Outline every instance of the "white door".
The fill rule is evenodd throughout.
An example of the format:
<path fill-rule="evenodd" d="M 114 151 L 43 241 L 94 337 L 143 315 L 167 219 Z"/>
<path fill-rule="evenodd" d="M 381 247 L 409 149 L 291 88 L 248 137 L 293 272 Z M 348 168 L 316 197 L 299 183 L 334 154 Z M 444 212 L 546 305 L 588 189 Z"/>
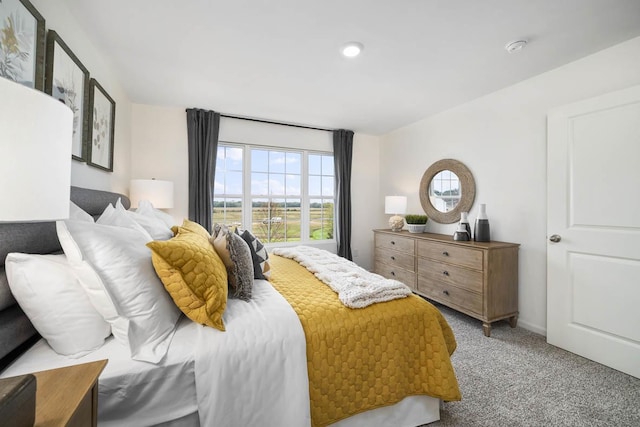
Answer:
<path fill-rule="evenodd" d="M 640 85 L 631 88 L 555 109 L 548 114 L 547 179 L 547 342 L 634 376 L 640 378 Z"/>

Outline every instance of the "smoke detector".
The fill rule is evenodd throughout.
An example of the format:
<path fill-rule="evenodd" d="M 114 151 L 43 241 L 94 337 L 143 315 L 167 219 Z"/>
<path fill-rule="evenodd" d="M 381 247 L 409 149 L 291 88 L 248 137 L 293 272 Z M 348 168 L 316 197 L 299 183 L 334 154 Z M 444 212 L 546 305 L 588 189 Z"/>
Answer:
<path fill-rule="evenodd" d="M 505 50 L 506 48 L 507 52 L 512 53 L 522 50 L 527 44 L 527 40 L 515 40 L 517 41 L 512 41 L 508 43 L 505 46 Z"/>

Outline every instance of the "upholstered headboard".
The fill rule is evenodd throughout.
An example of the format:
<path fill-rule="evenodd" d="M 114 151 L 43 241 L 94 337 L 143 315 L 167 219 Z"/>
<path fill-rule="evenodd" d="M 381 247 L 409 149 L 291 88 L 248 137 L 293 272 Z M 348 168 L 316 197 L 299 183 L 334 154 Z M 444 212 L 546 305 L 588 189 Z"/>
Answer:
<path fill-rule="evenodd" d="M 4 265 L 7 254 L 13 252 L 40 254 L 59 253 L 61 249 L 56 232 L 55 222 L 45 222 L 43 223 L 0 223 L 0 371 L 38 338 L 36 331 L 11 294 L 6 277 Z M 121 194 L 104 191 L 85 189 L 77 187 L 71 187 L 70 200 L 87 212 L 95 217 L 99 216 L 110 203 L 115 204 L 119 197 L 125 208 L 129 209 L 130 203 L 128 198 Z"/>

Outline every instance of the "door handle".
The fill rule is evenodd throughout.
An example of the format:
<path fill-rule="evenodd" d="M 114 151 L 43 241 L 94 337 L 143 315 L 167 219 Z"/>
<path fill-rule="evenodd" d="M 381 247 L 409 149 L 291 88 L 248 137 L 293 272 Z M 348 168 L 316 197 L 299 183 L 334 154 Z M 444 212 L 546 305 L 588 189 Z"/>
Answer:
<path fill-rule="evenodd" d="M 561 241 L 561 236 L 556 234 L 554 234 L 549 237 L 550 242 L 557 243 Z"/>

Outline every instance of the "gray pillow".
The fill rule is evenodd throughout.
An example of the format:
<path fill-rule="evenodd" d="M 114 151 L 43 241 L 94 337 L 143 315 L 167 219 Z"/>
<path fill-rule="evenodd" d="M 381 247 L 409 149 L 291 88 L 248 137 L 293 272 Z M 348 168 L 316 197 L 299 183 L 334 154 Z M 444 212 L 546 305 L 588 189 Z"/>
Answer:
<path fill-rule="evenodd" d="M 253 261 L 254 275 L 255 279 L 263 279 L 268 280 L 270 273 L 270 266 L 268 260 L 269 257 L 266 249 L 260 240 L 247 230 L 244 230 L 241 234 L 237 228 L 236 233 L 240 235 L 250 248 Z"/>
<path fill-rule="evenodd" d="M 226 226 L 221 226 L 216 225 L 214 229 L 214 234 L 210 239 L 216 251 L 225 265 L 227 270 L 230 296 L 247 301 L 251 299 L 254 275 L 253 262 L 250 249 L 246 242 L 238 235 L 229 231 Z"/>

